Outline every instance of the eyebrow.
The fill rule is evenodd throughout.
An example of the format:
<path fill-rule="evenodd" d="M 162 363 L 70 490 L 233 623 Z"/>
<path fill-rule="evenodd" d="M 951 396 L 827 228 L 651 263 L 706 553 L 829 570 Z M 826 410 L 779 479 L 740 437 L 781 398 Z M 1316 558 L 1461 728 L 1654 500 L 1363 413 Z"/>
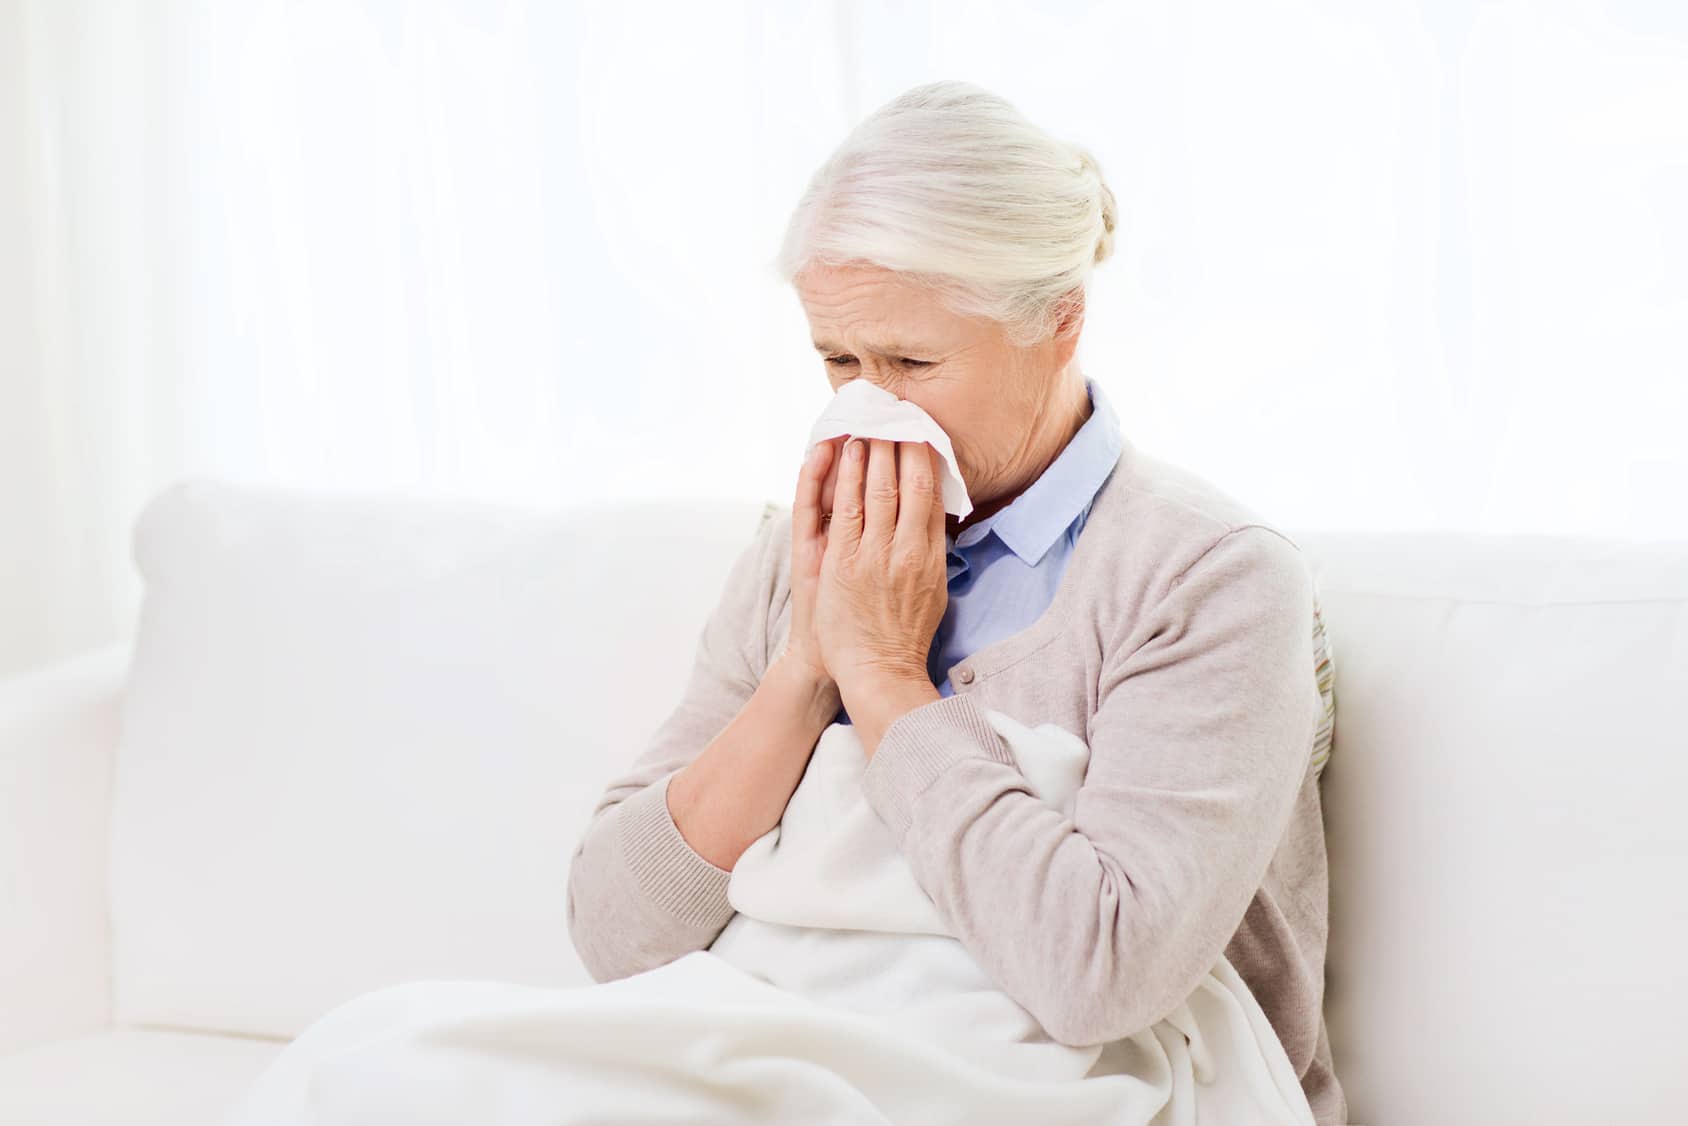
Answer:
<path fill-rule="evenodd" d="M 926 345 L 918 344 L 888 343 L 884 349 L 867 349 L 878 355 L 886 356 L 895 355 L 907 356 L 907 355 L 933 352 L 935 349 Z M 823 354 L 831 352 L 842 352 L 844 349 L 819 341 L 812 341 L 816 351 Z"/>

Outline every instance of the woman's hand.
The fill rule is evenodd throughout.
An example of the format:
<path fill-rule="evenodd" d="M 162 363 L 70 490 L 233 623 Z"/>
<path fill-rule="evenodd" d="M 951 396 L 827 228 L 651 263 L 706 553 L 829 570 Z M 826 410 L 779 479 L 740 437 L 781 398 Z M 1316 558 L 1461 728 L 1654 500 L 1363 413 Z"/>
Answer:
<path fill-rule="evenodd" d="M 947 606 L 945 512 L 940 495 L 937 454 L 927 443 L 853 439 L 846 445 L 837 476 L 832 514 L 821 561 L 814 610 L 814 632 L 827 670 L 840 688 L 844 704 L 867 742 L 876 745 L 883 723 L 907 710 L 912 701 L 939 698 L 926 669 L 932 640 Z"/>
<path fill-rule="evenodd" d="M 782 659 L 820 692 L 837 696 L 837 686 L 824 661 L 814 630 L 816 594 L 827 537 L 824 516 L 830 505 L 829 493 L 837 457 L 837 440 L 818 442 L 800 470 L 794 502 L 791 541 L 790 580 L 792 610 L 786 647 Z M 836 698 L 831 709 L 836 713 Z"/>

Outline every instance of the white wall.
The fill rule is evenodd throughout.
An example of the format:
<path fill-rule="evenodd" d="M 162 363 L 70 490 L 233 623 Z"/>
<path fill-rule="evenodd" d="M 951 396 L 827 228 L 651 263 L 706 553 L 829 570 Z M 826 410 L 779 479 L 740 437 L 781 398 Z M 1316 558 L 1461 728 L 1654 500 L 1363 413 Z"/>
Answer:
<path fill-rule="evenodd" d="M 1000 90 L 1038 122 L 1095 150 L 1125 212 L 1118 257 L 1096 278 L 1083 356 L 1141 447 L 1191 465 L 1288 526 L 1490 528 L 1648 537 L 1688 537 L 1688 453 L 1677 435 L 1688 410 L 1688 23 L 1673 4 L 1393 2 L 909 3 L 220 3 L 0 0 L 0 671 L 70 653 L 127 628 L 138 594 L 127 561 L 127 526 L 148 494 L 183 472 L 339 488 L 414 488 L 540 503 L 664 490 L 785 496 L 806 423 L 827 393 L 798 305 L 763 269 L 803 182 L 852 121 L 913 83 L 965 77 Z"/>

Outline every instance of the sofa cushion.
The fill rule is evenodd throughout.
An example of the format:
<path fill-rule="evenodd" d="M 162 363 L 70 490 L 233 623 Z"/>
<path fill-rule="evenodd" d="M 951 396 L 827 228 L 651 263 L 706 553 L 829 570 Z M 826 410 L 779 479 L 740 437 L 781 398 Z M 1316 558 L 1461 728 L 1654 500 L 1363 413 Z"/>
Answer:
<path fill-rule="evenodd" d="M 123 1029 L 56 1042 L 0 1058 L 0 1122 L 20 1126 L 219 1126 L 260 1073 L 285 1046 L 281 1042 L 212 1035 L 136 1029 Z"/>
<path fill-rule="evenodd" d="M 134 546 L 146 586 L 116 772 L 112 845 L 114 993 L 118 1021 L 291 1037 L 325 1010 L 364 991 L 421 978 L 491 978 L 546 986 L 588 983 L 566 932 L 566 868 L 590 810 L 608 778 L 638 752 L 679 697 L 703 623 L 737 554 L 749 545 L 763 507 L 758 503 L 675 504 L 557 513 L 405 498 L 331 495 L 195 482 L 167 491 L 144 512 Z"/>
<path fill-rule="evenodd" d="M 1678 1119 L 1663 1108 L 1688 1106 L 1679 1014 L 1688 1008 L 1688 976 L 1681 969 L 1688 928 L 1682 888 L 1688 855 L 1688 579 L 1688 543 L 1631 544 L 1525 535 L 1311 533 L 1298 536 L 1319 577 L 1335 666 L 1336 738 L 1322 785 L 1331 877 L 1326 1009 L 1335 1063 L 1355 1122 L 1661 1123 Z"/>

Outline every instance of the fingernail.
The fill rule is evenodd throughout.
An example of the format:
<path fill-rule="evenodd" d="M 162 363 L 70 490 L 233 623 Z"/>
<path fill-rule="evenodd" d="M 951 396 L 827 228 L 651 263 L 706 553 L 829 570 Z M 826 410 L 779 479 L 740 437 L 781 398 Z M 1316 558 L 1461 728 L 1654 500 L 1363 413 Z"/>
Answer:
<path fill-rule="evenodd" d="M 854 459 L 860 459 L 865 452 L 865 443 L 860 438 L 853 438 L 849 440 L 847 454 Z"/>

